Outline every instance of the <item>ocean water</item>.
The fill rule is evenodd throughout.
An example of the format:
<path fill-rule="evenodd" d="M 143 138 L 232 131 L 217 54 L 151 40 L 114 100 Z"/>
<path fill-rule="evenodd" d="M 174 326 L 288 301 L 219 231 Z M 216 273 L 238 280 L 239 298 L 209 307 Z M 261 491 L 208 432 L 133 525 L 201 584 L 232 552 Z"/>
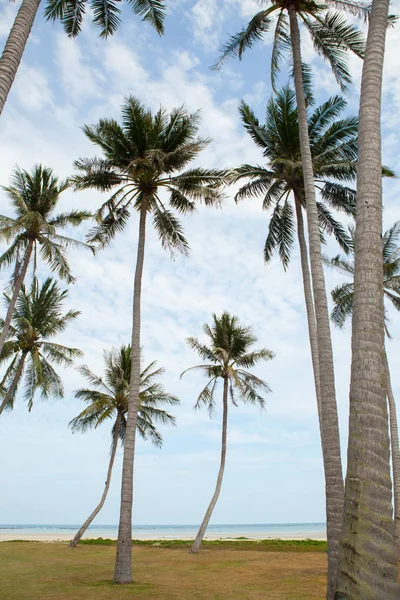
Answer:
<path fill-rule="evenodd" d="M 287 523 L 285 524 L 237 524 L 209 525 L 205 538 L 238 538 L 242 537 L 260 539 L 274 538 L 291 539 L 300 539 L 304 538 L 317 539 L 326 539 L 326 523 Z M 73 525 L 57 524 L 53 525 L 39 524 L 34 525 L 20 524 L 2 524 L 0 528 L 0 536 L 11 536 L 15 538 L 29 536 L 34 536 L 39 539 L 46 536 L 56 536 L 62 539 L 71 539 L 81 524 Z M 133 525 L 133 537 L 137 539 L 179 539 L 194 538 L 198 529 L 198 525 Z M 118 531 L 117 525 L 90 525 L 84 537 L 95 538 L 99 537 L 106 538 L 116 538 Z"/>

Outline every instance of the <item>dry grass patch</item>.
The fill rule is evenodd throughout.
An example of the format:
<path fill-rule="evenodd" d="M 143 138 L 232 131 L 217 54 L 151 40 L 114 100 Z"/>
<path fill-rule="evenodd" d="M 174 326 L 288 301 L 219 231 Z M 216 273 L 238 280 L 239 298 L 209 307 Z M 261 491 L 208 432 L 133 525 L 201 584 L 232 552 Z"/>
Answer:
<path fill-rule="evenodd" d="M 220 600 L 320 600 L 324 595 L 326 568 L 326 557 L 325 553 L 275 552 L 213 548 L 204 549 L 198 556 L 189 555 L 185 549 L 168 549 L 157 547 L 133 547 L 133 554 L 135 583 L 128 586 L 117 586 L 111 582 L 115 556 L 115 546 L 79 546 L 73 551 L 63 544 L 27 543 L 20 544 L 4 542 L 0 544 L 0 577 L 2 581 L 0 595 L 1 600 L 124 600 Z"/>

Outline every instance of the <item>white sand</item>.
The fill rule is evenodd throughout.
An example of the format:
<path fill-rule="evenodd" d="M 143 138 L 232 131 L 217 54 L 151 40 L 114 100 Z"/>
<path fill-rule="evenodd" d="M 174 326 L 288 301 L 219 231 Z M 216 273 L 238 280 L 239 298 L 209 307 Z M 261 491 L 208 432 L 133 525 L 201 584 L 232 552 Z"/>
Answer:
<path fill-rule="evenodd" d="M 37 533 L 33 535 L 18 533 L 17 530 L 15 534 L 0 534 L 0 542 L 18 540 L 48 542 L 68 542 L 74 537 L 74 531 L 69 535 L 53 535 Z M 326 540 L 326 535 L 315 533 L 311 537 L 305 533 L 299 533 L 296 535 L 291 534 L 283 535 L 279 533 L 270 532 L 269 536 L 262 535 L 249 537 L 244 538 L 248 540 L 275 539 L 292 540 L 303 540 L 307 539 L 320 540 Z M 134 539 L 143 540 L 191 540 L 186 536 L 160 537 L 147 535 L 134 534 Z M 206 535 L 204 540 L 237 540 L 239 538 L 215 535 Z M 90 532 L 83 536 L 83 539 L 88 538 L 92 539 L 100 536 L 94 534 Z M 107 539 L 116 539 L 116 535 L 106 535 Z"/>

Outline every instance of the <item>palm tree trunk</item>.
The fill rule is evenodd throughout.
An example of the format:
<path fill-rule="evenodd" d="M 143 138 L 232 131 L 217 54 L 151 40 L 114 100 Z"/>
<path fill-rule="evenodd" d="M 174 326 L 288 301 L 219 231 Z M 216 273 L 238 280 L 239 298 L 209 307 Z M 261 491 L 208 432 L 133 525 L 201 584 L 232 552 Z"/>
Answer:
<path fill-rule="evenodd" d="M 392 389 L 390 371 L 387 355 L 386 351 L 384 357 L 387 379 L 387 393 L 389 412 L 390 434 L 392 460 L 393 482 L 394 494 L 393 492 L 394 502 L 395 539 L 398 556 L 400 560 L 400 454 L 399 437 L 396 404 Z"/>
<path fill-rule="evenodd" d="M 121 502 L 116 561 L 114 575 L 114 582 L 121 584 L 132 582 L 132 514 L 133 492 L 134 463 L 137 417 L 139 407 L 140 375 L 140 339 L 141 317 L 141 292 L 145 245 L 146 220 L 148 200 L 145 196 L 142 201 L 140 212 L 137 258 L 134 282 L 133 303 L 133 321 L 131 351 L 131 375 L 128 405 L 128 413 L 125 437 L 122 476 Z"/>
<path fill-rule="evenodd" d="M 40 0 L 22 0 L 22 2 L 9 35 L 7 41 L 0 59 L 0 114 L 1 114 L 14 80 L 16 74 L 21 61 L 24 50 L 40 4 Z"/>
<path fill-rule="evenodd" d="M 317 330 L 310 272 L 308 258 L 308 253 L 305 236 L 302 208 L 299 198 L 295 195 L 295 204 L 297 219 L 297 230 L 300 252 L 301 263 L 305 301 L 312 361 L 319 420 L 321 420 L 321 404 L 320 393 L 319 370 L 318 345 Z"/>
<path fill-rule="evenodd" d="M 9 402 L 11 398 L 14 393 L 19 381 L 22 374 L 26 357 L 26 353 L 23 353 L 14 376 L 13 381 L 11 385 L 8 389 L 2 402 L 0 406 L 0 414 L 1 414 Z"/>
<path fill-rule="evenodd" d="M 207 528 L 214 509 L 220 494 L 221 487 L 224 473 L 226 457 L 227 435 L 228 403 L 228 389 L 229 381 L 227 377 L 224 378 L 223 399 L 223 409 L 222 432 L 221 457 L 219 471 L 215 491 L 212 498 L 198 532 L 189 552 L 192 553 L 198 553 L 201 544 Z"/>
<path fill-rule="evenodd" d="M 373 0 L 362 75 L 359 116 L 355 247 L 354 292 L 352 326 L 352 355 L 350 393 L 349 439 L 343 529 L 340 546 L 339 570 L 337 599 L 358 600 L 392 600 L 400 598 L 400 588 L 397 582 L 398 573 L 392 513 L 392 495 L 387 403 L 386 369 L 384 363 L 384 307 L 382 277 L 383 267 L 382 244 L 382 173 L 381 146 L 381 103 L 383 67 L 389 0 Z"/>
<path fill-rule="evenodd" d="M 121 419 L 121 415 L 118 413 L 117 419 L 115 425 L 115 430 L 108 469 L 105 487 L 101 499 L 99 503 L 91 514 L 78 531 L 69 545 L 69 547 L 74 548 L 76 547 L 86 530 L 103 507 L 109 490 L 112 472 L 118 444 L 119 434 L 119 430 Z"/>
<path fill-rule="evenodd" d="M 10 302 L 8 308 L 2 331 L 0 335 L 0 354 L 1 354 L 6 339 L 8 334 L 16 302 L 18 297 L 26 275 L 32 253 L 34 241 L 30 240 L 27 247 L 25 255 L 20 272 L 15 279 L 13 289 L 13 294 Z"/>
<path fill-rule="evenodd" d="M 327 530 L 328 546 L 328 567 L 327 600 L 333 599 L 337 571 L 338 550 L 343 511 L 343 477 L 341 461 L 339 429 L 335 390 L 332 344 L 325 283 L 321 253 L 320 231 L 316 201 L 312 158 L 310 148 L 306 107 L 302 73 L 302 65 L 299 30 L 295 5 L 293 1 L 288 7 L 293 58 L 295 87 L 299 126 L 299 132 L 307 214 L 311 270 L 317 329 L 319 366 L 320 378 L 321 420 L 321 433 L 326 489 Z"/>

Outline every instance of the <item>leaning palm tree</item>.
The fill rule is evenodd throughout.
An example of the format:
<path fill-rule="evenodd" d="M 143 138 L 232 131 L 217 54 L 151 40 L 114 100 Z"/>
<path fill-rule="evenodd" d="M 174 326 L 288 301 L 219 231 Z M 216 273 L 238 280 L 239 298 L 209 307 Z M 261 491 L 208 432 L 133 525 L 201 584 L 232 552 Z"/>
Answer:
<path fill-rule="evenodd" d="M 77 189 L 93 188 L 111 195 L 97 213 L 98 222 L 90 236 L 90 241 L 104 248 L 127 224 L 132 210 L 139 213 L 139 226 L 133 296 L 132 359 L 131 376 L 122 479 L 121 506 L 114 582 L 127 583 L 132 580 L 132 565 L 131 550 L 132 526 L 133 475 L 137 413 L 139 405 L 140 371 L 140 349 L 141 293 L 147 218 L 148 214 L 152 216 L 153 224 L 163 246 L 173 251 L 188 252 L 189 245 L 183 233 L 182 226 L 174 211 L 184 214 L 193 212 L 197 201 L 203 201 L 207 205 L 213 205 L 220 202 L 222 197 L 220 189 L 225 180 L 224 172 L 198 168 L 182 171 L 208 145 L 208 140 L 198 138 L 199 113 L 189 114 L 181 107 L 168 112 L 161 107 L 154 115 L 136 99 L 132 97 L 126 99 L 122 109 L 122 124 L 110 119 L 101 119 L 97 125 L 83 127 L 87 137 L 103 151 L 104 158 L 80 159 L 75 163 L 79 173 L 73 178 Z"/>
<path fill-rule="evenodd" d="M 38 249 L 41 257 L 57 275 L 70 283 L 73 279 L 65 252 L 68 247 L 92 248 L 84 243 L 61 234 L 59 231 L 69 226 L 77 227 L 92 215 L 88 211 L 74 210 L 64 213 L 54 214 L 61 196 L 68 186 L 68 182 L 59 180 L 50 168 L 35 164 L 31 173 L 16 167 L 12 177 L 11 186 L 3 188 L 9 199 L 14 212 L 14 217 L 0 215 L 0 239 L 11 244 L 0 257 L 0 269 L 14 264 L 13 290 L 3 328 L 0 337 L 0 354 L 7 335 L 16 302 L 33 256 L 36 266 Z"/>
<path fill-rule="evenodd" d="M 99 28 L 101 37 L 107 37 L 117 30 L 121 22 L 120 16 L 121 12 L 117 0 L 47 0 L 45 11 L 45 18 L 53 21 L 60 20 L 69 37 L 76 37 L 80 32 L 83 19 L 87 8 L 92 12 L 94 25 Z M 41 0 L 22 0 L 20 7 L 0 58 L 0 116 L 3 109 L 17 72 L 35 19 L 40 5 Z M 160 35 L 164 32 L 165 5 L 162 0 L 130 0 L 128 2 L 133 12 L 152 25 Z"/>
<path fill-rule="evenodd" d="M 52 365 L 71 366 L 75 358 L 79 357 L 83 354 L 79 349 L 67 347 L 51 340 L 63 331 L 81 313 L 72 309 L 63 314 L 62 309 L 68 294 L 66 290 L 62 291 L 56 282 L 49 278 L 41 286 L 35 277 L 29 290 L 23 285 L 14 310 L 7 340 L 0 355 L 0 364 L 8 363 L 5 373 L 1 382 L 0 387 L 4 392 L 4 397 L 0 406 L 0 415 L 5 408 L 12 409 L 18 389 L 24 380 L 25 386 L 24 397 L 28 404 L 29 412 L 32 408 L 35 395 L 37 391 L 41 391 L 41 397 L 45 399 L 49 397 L 63 397 L 64 391 L 62 380 Z M 1 318 L 0 327 L 4 327 L 4 322 Z M 10 298 L 6 296 L 6 301 L 11 302 Z"/>
<path fill-rule="evenodd" d="M 228 400 L 230 396 L 233 405 L 237 407 L 237 400 L 263 407 L 265 402 L 260 392 L 266 393 L 270 391 L 268 385 L 261 379 L 248 370 L 263 360 L 271 360 L 275 353 L 265 348 L 255 351 L 250 349 L 257 340 L 250 327 L 244 327 L 240 325 L 237 317 L 225 312 L 219 318 L 213 313 L 213 322 L 211 326 L 204 324 L 204 332 L 209 337 L 210 345 L 203 344 L 196 338 L 188 338 L 188 344 L 207 364 L 197 365 L 182 372 L 181 377 L 189 370 L 200 370 L 207 376 L 208 382 L 198 397 L 195 408 L 207 407 L 211 416 L 215 408 L 215 393 L 218 381 L 223 380 L 223 389 L 222 402 L 223 408 L 221 458 L 216 487 L 210 503 L 190 551 L 192 553 L 198 552 L 220 493 L 224 473 L 226 458 L 228 419 Z"/>
<path fill-rule="evenodd" d="M 392 600 L 400 598 L 400 587 L 398 583 L 398 566 L 392 512 L 392 489 L 390 473 L 390 450 L 386 393 L 386 366 L 383 359 L 385 330 L 384 315 L 382 234 L 382 198 L 381 99 L 386 30 L 390 0 L 373 0 L 361 84 L 359 116 L 359 151 L 357 169 L 357 182 L 353 310 L 352 327 L 352 349 L 349 432 L 343 527 L 340 543 L 338 584 L 336 597 L 350 600 L 379 599 Z"/>
<path fill-rule="evenodd" d="M 273 21 L 276 17 L 271 63 L 271 76 L 273 87 L 276 87 L 277 74 L 284 54 L 288 53 L 291 59 L 298 114 L 301 157 L 303 170 L 305 202 L 307 207 L 307 217 L 312 285 L 315 309 L 319 370 L 323 375 L 319 382 L 321 399 L 323 428 L 339 441 L 336 418 L 337 411 L 332 347 L 325 281 L 322 262 L 320 232 L 314 180 L 313 166 L 308 129 L 305 78 L 309 71 L 302 62 L 299 19 L 309 32 L 314 48 L 330 65 L 341 88 L 345 90 L 351 81 L 347 60 L 347 51 L 352 52 L 362 58 L 364 54 L 364 37 L 355 26 L 348 24 L 345 17 L 332 7 L 343 9 L 368 19 L 370 7 L 351 0 L 329 0 L 325 3 L 306 0 L 297 3 L 284 0 L 260 0 L 268 7 L 256 14 L 246 27 L 239 33 L 233 36 L 223 48 L 219 65 L 230 56 L 242 57 L 244 51 L 265 35 L 271 29 Z M 332 504 L 327 505 L 328 539 L 328 563 L 327 600 L 333 599 L 337 570 L 339 539 L 342 521 L 343 499 L 343 479 L 340 456 L 340 447 L 336 446 L 333 455 L 325 459 L 335 465 L 336 474 L 331 486 Z"/>
<path fill-rule="evenodd" d="M 320 383 L 320 371 L 324 373 L 318 350 L 317 326 L 304 226 L 303 213 L 307 208 L 299 136 L 299 123 L 294 92 L 286 86 L 267 105 L 265 123 L 260 123 L 248 105 L 242 102 L 240 106 L 240 113 L 245 128 L 257 146 L 262 150 L 267 165 L 243 165 L 232 171 L 232 182 L 245 182 L 235 196 L 236 201 L 251 198 L 262 197 L 263 209 L 272 210 L 264 252 L 265 259 L 268 263 L 277 251 L 284 267 L 288 267 L 295 242 L 296 229 L 300 253 L 301 267 L 320 427 L 326 485 L 327 528 L 330 552 L 337 552 L 343 495 L 343 479 L 341 463 L 339 429 L 336 402 L 326 403 L 326 391 Z M 339 96 L 333 97 L 320 106 L 314 108 L 312 95 L 308 94 L 307 112 L 314 180 L 314 184 L 320 192 L 320 200 L 317 204 L 320 235 L 333 234 L 344 251 L 349 252 L 351 241 L 345 229 L 332 214 L 332 209 L 354 217 L 355 205 L 355 192 L 351 186 L 355 179 L 357 150 L 357 118 L 340 116 L 347 106 L 345 100 Z"/>
<path fill-rule="evenodd" d="M 383 255 L 383 282 L 384 298 L 388 300 L 396 310 L 400 311 L 400 221 L 398 221 L 390 229 L 386 231 L 382 239 Z M 398 552 L 400 555 L 400 452 L 398 426 L 395 400 L 392 389 L 388 358 L 385 350 L 384 360 L 387 379 L 387 394 L 389 414 L 391 449 L 394 492 L 395 535 Z M 332 292 L 332 298 L 334 302 L 334 307 L 331 313 L 331 319 L 340 329 L 352 315 L 353 311 L 354 289 L 354 260 L 349 260 L 340 254 L 330 260 L 326 260 L 326 264 L 351 278 L 351 281 L 337 286 Z M 351 226 L 350 231 L 354 248 L 355 230 Z M 386 324 L 387 337 L 391 337 Z"/>
<path fill-rule="evenodd" d="M 110 485 L 113 466 L 119 439 L 123 444 L 125 437 L 131 367 L 131 347 L 123 345 L 119 348 L 104 352 L 104 359 L 105 367 L 104 378 L 99 377 L 86 366 L 80 366 L 79 370 L 92 387 L 79 389 L 74 395 L 89 405 L 76 417 L 69 424 L 73 432 L 77 431 L 84 432 L 89 429 L 96 428 L 104 422 L 112 419 L 112 440 L 110 457 L 104 491 L 99 503 L 76 534 L 69 546 L 75 548 L 85 532 L 104 505 Z M 175 425 L 175 419 L 169 412 L 159 407 L 165 405 L 179 405 L 179 399 L 175 396 L 167 393 L 157 379 L 165 370 L 161 368 L 155 368 L 156 363 L 152 362 L 143 370 L 141 374 L 137 428 L 139 435 L 145 440 L 149 439 L 156 446 L 161 447 L 163 442 L 162 437 L 155 425 L 157 423 Z"/>

